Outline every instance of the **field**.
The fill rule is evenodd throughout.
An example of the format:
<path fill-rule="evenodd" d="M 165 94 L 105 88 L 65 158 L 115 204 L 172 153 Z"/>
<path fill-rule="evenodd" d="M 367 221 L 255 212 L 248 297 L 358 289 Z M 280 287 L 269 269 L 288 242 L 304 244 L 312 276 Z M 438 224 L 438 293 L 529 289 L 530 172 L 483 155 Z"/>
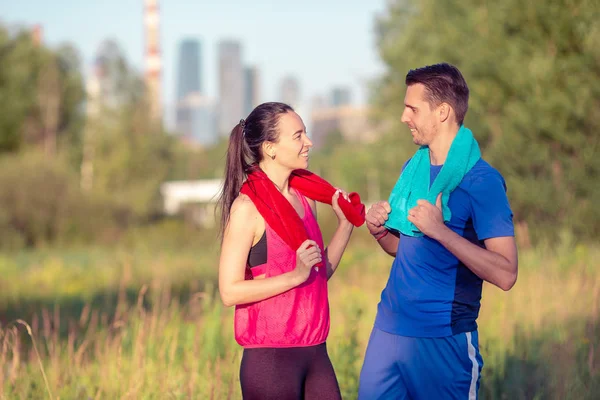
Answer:
<path fill-rule="evenodd" d="M 175 250 L 166 245 L 109 249 L 42 250 L 0 256 L 0 313 L 2 328 L 0 332 L 0 398 L 5 399 L 235 399 L 240 398 L 238 374 L 241 351 L 232 336 L 233 310 L 223 308 L 216 292 L 218 250 L 188 246 Z M 487 399 L 594 399 L 600 392 L 600 272 L 597 268 L 600 248 L 578 245 L 565 236 L 559 246 L 521 250 L 519 279 L 514 289 L 507 293 L 485 284 L 480 319 L 480 345 L 484 363 L 481 397 Z M 356 398 L 358 376 L 380 293 L 386 281 L 392 259 L 377 251 L 376 244 L 359 232 L 353 238 L 337 274 L 330 281 L 332 324 L 328 347 L 345 399 Z"/>

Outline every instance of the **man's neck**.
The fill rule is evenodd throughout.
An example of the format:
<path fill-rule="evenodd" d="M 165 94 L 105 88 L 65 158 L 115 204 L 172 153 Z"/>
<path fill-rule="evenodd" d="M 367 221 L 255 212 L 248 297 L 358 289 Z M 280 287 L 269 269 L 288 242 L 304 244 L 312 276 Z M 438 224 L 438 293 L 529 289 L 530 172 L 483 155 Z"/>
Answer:
<path fill-rule="evenodd" d="M 432 142 L 429 146 L 430 160 L 431 165 L 443 165 L 445 162 L 449 151 L 453 141 L 459 131 L 459 127 L 454 124 L 446 129 L 440 126 L 440 131 L 437 136 Z"/>

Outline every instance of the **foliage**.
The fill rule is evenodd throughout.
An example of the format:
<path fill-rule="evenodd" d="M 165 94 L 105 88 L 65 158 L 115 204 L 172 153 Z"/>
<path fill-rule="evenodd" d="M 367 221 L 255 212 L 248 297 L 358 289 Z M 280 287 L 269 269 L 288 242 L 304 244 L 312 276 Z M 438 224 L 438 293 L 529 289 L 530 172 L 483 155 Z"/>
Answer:
<path fill-rule="evenodd" d="M 62 241 L 77 242 L 83 243 L 99 239 L 114 227 L 113 211 L 107 202 L 102 203 L 80 191 L 74 174 L 69 171 L 66 163 L 59 159 L 49 158 L 36 152 L 0 158 L 0 187 L 5 189 L 0 191 L 0 246 L 5 249 L 16 249 L 26 246 L 38 246 L 52 244 Z"/>
<path fill-rule="evenodd" d="M 35 43 L 30 33 L 22 29 L 12 34 L 0 25 L 0 63 L 2 67 L 0 71 L 0 106 L 3 111 L 0 121 L 0 153 L 16 151 L 24 147 L 35 147 L 44 149 L 46 153 L 54 154 L 61 148 L 65 149 L 76 142 L 76 134 L 82 123 L 81 106 L 84 99 L 83 86 L 78 54 L 70 45 L 64 45 L 56 50 L 52 50 Z"/>
<path fill-rule="evenodd" d="M 380 54 L 387 67 L 386 73 L 377 86 L 375 98 L 382 117 L 393 131 L 401 131 L 399 117 L 403 110 L 404 78 L 409 69 L 441 62 L 453 63 L 462 71 L 470 87 L 470 108 L 465 124 L 472 128 L 483 148 L 484 156 L 505 176 L 516 219 L 536 228 L 537 236 L 557 235 L 560 226 L 572 229 L 580 238 L 600 238 L 600 213 L 592 200 L 600 195 L 600 159 L 594 155 L 600 150 L 600 114 L 595 111 L 600 105 L 600 49 L 596 44 L 600 38 L 600 2 L 585 0 L 559 0 L 551 4 L 538 0 L 526 3 L 515 0 L 501 2 L 461 1 L 454 0 L 441 3 L 428 0 L 413 2 L 398 0 L 391 2 L 387 13 L 378 23 Z"/>
<path fill-rule="evenodd" d="M 2 232 L 3 240 L 0 247 L 13 248 L 71 242 L 105 241 L 107 235 L 134 225 L 144 224 L 160 212 L 161 203 L 159 185 L 169 177 L 176 177 L 175 160 L 179 157 L 188 159 L 188 150 L 177 145 L 175 139 L 164 131 L 160 124 L 148 118 L 148 107 L 144 85 L 139 75 L 128 63 L 118 45 L 113 41 L 103 42 L 87 85 L 91 88 L 86 99 L 84 95 L 84 76 L 77 51 L 68 43 L 52 49 L 35 42 L 30 32 L 22 29 L 10 31 L 0 26 L 0 106 L 4 109 L 0 121 L 0 181 L 2 209 L 0 223 L 6 230 Z"/>

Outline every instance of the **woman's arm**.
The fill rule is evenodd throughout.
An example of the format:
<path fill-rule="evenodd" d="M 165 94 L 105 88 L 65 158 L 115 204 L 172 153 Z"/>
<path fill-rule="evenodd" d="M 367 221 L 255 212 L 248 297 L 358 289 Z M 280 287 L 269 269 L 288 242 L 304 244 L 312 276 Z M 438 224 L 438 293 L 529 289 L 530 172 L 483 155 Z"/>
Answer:
<path fill-rule="evenodd" d="M 340 262 L 348 243 L 354 227 L 351 223 L 346 220 L 345 222 L 340 221 L 336 230 L 329 244 L 325 250 L 325 254 L 328 280 L 334 274 Z"/>
<path fill-rule="evenodd" d="M 354 226 L 348 221 L 339 207 L 337 200 L 340 194 L 347 196 L 345 192 L 339 191 L 334 194 L 332 201 L 332 207 L 338 218 L 338 226 L 329 244 L 325 250 L 325 256 L 328 280 L 334 274 L 341 260 L 343 254 L 346 248 L 353 230 Z M 311 206 L 316 219 L 316 207 L 313 200 L 309 200 Z"/>
<path fill-rule="evenodd" d="M 247 196 L 241 194 L 233 203 L 229 220 L 225 229 L 221 250 L 219 269 L 219 289 L 221 298 L 225 306 L 231 306 L 259 301 L 282 293 L 304 282 L 308 276 L 305 272 L 298 268 L 292 271 L 273 277 L 254 280 L 245 280 L 245 272 L 247 259 L 254 237 L 256 228 L 260 215 L 251 201 Z"/>

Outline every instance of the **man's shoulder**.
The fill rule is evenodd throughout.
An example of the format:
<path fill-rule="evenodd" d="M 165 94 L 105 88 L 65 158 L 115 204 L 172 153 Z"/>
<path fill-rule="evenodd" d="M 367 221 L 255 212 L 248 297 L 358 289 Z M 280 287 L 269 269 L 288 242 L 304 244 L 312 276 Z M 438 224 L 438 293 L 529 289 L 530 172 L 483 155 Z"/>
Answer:
<path fill-rule="evenodd" d="M 480 158 L 473 167 L 466 175 L 480 176 L 493 175 L 501 176 L 500 172 L 489 163 L 489 162 L 482 158 Z"/>
<path fill-rule="evenodd" d="M 411 161 L 412 157 L 409 157 L 404 163 L 401 169 L 401 171 L 405 171 L 404 170 L 409 163 Z"/>
<path fill-rule="evenodd" d="M 500 172 L 485 160 L 482 157 L 466 174 L 460 186 L 465 189 L 480 188 L 489 185 L 493 185 L 500 184 L 505 186 L 505 182 L 503 177 Z"/>

